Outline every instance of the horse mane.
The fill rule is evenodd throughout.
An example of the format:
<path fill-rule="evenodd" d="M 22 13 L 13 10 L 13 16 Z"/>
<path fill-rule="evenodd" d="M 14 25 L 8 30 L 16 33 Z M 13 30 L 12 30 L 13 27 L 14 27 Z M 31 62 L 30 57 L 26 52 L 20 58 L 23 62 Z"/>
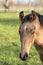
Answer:
<path fill-rule="evenodd" d="M 43 15 L 40 15 L 39 20 L 41 26 L 43 26 Z"/>
<path fill-rule="evenodd" d="M 43 26 L 43 15 L 40 14 L 36 12 L 37 17 L 38 15 L 39 21 L 41 26 Z"/>

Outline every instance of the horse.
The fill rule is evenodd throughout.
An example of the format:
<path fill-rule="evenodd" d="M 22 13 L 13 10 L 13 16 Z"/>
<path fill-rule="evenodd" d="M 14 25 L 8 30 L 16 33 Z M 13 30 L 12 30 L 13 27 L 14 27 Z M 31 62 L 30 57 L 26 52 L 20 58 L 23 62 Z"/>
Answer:
<path fill-rule="evenodd" d="M 9 12 L 9 6 L 6 6 L 5 4 L 3 5 L 5 9 L 5 13 L 8 9 Z"/>
<path fill-rule="evenodd" d="M 30 50 L 33 44 L 34 44 L 35 47 L 38 52 L 40 59 L 43 65 L 43 15 L 42 15 L 37 12 L 33 10 L 32 11 L 30 14 L 24 15 L 24 12 L 22 10 L 19 14 L 19 16 L 21 23 L 19 29 L 19 33 L 20 37 L 21 47 L 20 56 L 21 60 L 25 61 L 26 60 L 27 60 L 29 56 Z"/>
<path fill-rule="evenodd" d="M 5 3 L 3 5 L 5 9 L 5 12 L 9 11 L 9 6 L 10 8 L 8 0 L 5 0 Z"/>

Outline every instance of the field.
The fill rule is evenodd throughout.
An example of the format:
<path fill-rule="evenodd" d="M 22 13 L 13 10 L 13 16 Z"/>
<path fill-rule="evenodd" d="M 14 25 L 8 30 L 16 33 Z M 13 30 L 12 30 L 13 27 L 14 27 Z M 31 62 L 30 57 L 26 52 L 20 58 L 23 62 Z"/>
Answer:
<path fill-rule="evenodd" d="M 23 61 L 19 58 L 20 48 L 20 40 L 18 30 L 20 25 L 20 21 L 18 15 L 18 13 L 0 13 L 0 65 L 41 65 L 41 60 L 40 62 L 39 56 L 35 48 L 34 47 L 33 45 L 30 52 L 30 54 L 29 59 L 27 61 Z"/>

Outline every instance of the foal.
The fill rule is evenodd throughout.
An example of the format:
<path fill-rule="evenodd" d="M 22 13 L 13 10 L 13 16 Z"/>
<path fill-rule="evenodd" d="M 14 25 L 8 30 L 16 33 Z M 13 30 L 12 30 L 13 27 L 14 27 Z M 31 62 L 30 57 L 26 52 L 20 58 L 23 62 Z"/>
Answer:
<path fill-rule="evenodd" d="M 30 51 L 31 45 L 32 47 L 33 43 L 38 52 L 41 60 L 43 64 L 43 16 L 38 13 L 34 11 L 32 11 L 32 13 L 25 16 L 24 17 L 24 12 L 22 10 L 19 15 L 20 21 L 21 19 L 21 24 L 19 30 L 20 37 L 21 43 L 21 48 L 20 57 L 22 60 L 26 60 L 28 57 Z"/>

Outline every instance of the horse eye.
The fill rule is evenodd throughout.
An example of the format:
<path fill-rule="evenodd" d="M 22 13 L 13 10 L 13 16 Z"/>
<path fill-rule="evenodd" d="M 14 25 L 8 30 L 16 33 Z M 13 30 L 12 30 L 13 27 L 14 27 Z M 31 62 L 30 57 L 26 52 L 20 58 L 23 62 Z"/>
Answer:
<path fill-rule="evenodd" d="M 36 33 L 34 32 L 33 30 L 32 34 Z"/>
<path fill-rule="evenodd" d="M 31 29 L 30 30 L 30 31 L 33 35 L 35 32 L 35 30 Z"/>

